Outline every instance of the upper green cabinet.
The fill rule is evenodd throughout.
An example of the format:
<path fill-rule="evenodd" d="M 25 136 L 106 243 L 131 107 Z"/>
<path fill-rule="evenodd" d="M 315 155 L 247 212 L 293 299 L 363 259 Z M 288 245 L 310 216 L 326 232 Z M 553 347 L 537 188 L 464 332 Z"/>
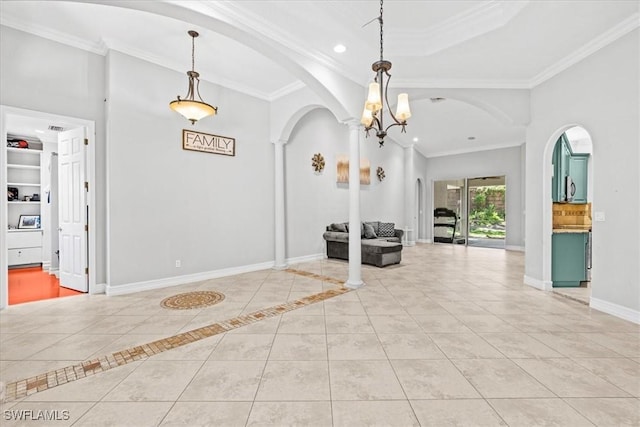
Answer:
<path fill-rule="evenodd" d="M 552 198 L 554 202 L 587 203 L 587 198 L 588 166 L 589 154 L 573 153 L 569 141 L 564 133 L 556 142 L 552 159 L 553 167 L 552 192 Z"/>
<path fill-rule="evenodd" d="M 572 179 L 573 195 L 571 203 L 587 203 L 588 170 L 588 166 L 589 154 L 574 154 L 569 161 L 569 175 Z"/>

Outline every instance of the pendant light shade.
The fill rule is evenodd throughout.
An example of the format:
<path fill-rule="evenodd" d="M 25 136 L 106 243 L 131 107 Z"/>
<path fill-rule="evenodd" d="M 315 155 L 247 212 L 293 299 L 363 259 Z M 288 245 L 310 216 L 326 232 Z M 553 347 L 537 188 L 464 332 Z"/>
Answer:
<path fill-rule="evenodd" d="M 184 99 L 178 95 L 176 100 L 170 102 L 170 108 L 185 117 L 193 124 L 200 119 L 210 116 L 214 116 L 217 112 L 217 108 L 203 101 L 199 91 L 199 73 L 194 70 L 194 58 L 195 38 L 200 35 L 195 31 L 192 30 L 187 33 L 192 37 L 192 67 L 191 71 L 187 71 L 188 79 L 188 92 Z M 196 93 L 199 100 L 195 99 Z"/>

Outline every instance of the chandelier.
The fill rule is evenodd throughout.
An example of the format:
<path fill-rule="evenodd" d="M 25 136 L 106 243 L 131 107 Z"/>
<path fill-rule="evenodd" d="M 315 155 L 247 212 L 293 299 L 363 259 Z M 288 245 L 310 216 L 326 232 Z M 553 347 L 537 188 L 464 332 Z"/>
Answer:
<path fill-rule="evenodd" d="M 372 69 L 376 74 L 374 82 L 370 83 L 368 94 L 364 107 L 361 122 L 365 127 L 367 138 L 369 135 L 369 131 L 374 129 L 379 140 L 380 146 L 383 146 L 388 129 L 394 126 L 402 126 L 401 132 L 406 132 L 405 128 L 407 121 L 411 116 L 407 93 L 402 93 L 398 95 L 396 113 L 394 114 L 389 107 L 387 94 L 389 82 L 391 77 L 389 73 L 392 63 L 383 59 L 383 0 L 380 0 L 380 15 L 377 19 L 380 25 L 380 60 L 372 63 Z M 385 128 L 383 120 L 383 113 L 385 108 L 388 110 L 393 122 Z"/>
<path fill-rule="evenodd" d="M 176 100 L 170 102 L 170 108 L 185 117 L 193 124 L 197 121 L 208 116 L 214 116 L 217 112 L 217 107 L 214 107 L 204 102 L 199 92 L 199 73 L 194 70 L 195 38 L 199 36 L 198 32 L 191 30 L 187 32 L 192 38 L 192 67 L 191 71 L 187 71 L 189 82 L 187 96 L 183 99 L 178 95 Z M 194 99 L 196 94 L 199 100 Z"/>

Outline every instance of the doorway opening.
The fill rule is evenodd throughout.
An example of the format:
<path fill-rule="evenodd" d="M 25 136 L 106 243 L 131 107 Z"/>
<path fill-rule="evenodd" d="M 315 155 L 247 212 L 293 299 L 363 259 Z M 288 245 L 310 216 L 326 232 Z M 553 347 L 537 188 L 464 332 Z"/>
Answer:
<path fill-rule="evenodd" d="M 433 188 L 433 243 L 445 243 L 479 247 L 505 249 L 506 235 L 506 176 L 494 176 L 492 177 L 466 178 L 434 181 Z"/>
<path fill-rule="evenodd" d="M 95 248 L 94 215 L 95 195 L 88 192 L 88 183 L 95 181 L 94 123 L 90 121 L 0 105 L 1 130 L 7 146 L 0 149 L 0 168 L 8 190 L 7 199 L 1 198 L 0 209 L 3 213 L 0 225 L 3 235 L 0 252 L 0 309 L 8 305 L 95 291 Z"/>
<path fill-rule="evenodd" d="M 453 179 L 449 180 L 434 181 L 433 186 L 433 204 L 434 208 L 433 219 L 433 243 L 466 244 L 468 236 L 466 222 L 467 202 L 466 179 Z"/>
<path fill-rule="evenodd" d="M 468 246 L 505 249 L 506 235 L 506 185 L 505 176 L 474 178 L 467 180 L 468 193 Z"/>
<path fill-rule="evenodd" d="M 551 163 L 551 182 L 550 191 L 553 204 L 551 211 L 551 243 L 550 247 L 551 271 L 551 285 L 553 292 L 586 304 L 590 303 L 591 290 L 592 244 L 591 209 L 592 203 L 593 147 L 591 137 L 585 129 L 579 126 L 573 126 L 565 130 L 553 144 Z"/>

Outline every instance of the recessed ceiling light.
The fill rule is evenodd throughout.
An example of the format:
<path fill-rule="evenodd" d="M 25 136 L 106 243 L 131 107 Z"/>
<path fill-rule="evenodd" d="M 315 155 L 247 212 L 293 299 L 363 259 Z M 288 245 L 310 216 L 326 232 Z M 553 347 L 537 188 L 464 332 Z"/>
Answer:
<path fill-rule="evenodd" d="M 413 140 L 413 142 L 418 142 L 419 140 L 419 138 L 418 137 L 414 137 Z"/>
<path fill-rule="evenodd" d="M 477 138 L 474 136 L 470 136 L 466 139 L 470 140 L 474 140 Z"/>
<path fill-rule="evenodd" d="M 40 134 L 44 134 L 45 132 L 42 130 L 35 130 L 36 133 Z"/>
<path fill-rule="evenodd" d="M 346 50 L 346 46 L 345 46 L 341 44 L 338 44 L 334 46 L 333 50 L 337 53 L 344 53 Z"/>

